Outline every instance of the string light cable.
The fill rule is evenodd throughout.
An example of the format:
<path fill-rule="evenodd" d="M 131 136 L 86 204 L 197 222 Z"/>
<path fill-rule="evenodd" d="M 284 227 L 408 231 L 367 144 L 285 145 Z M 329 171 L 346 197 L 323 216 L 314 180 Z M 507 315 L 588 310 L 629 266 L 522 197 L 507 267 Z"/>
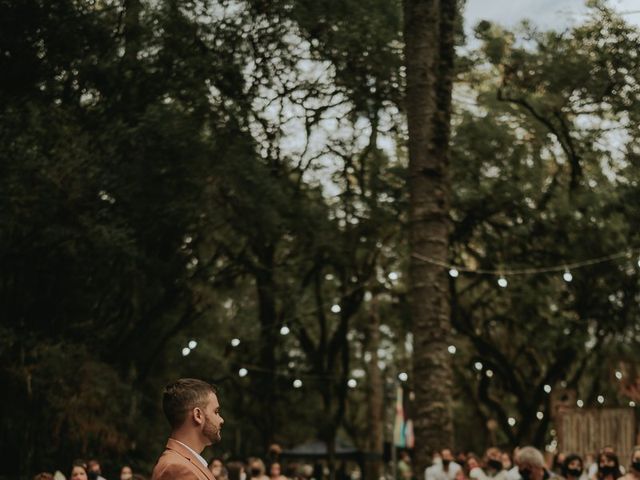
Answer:
<path fill-rule="evenodd" d="M 585 267 L 609 262 L 625 258 L 631 258 L 640 253 L 640 249 L 637 248 L 633 249 L 627 249 L 623 251 L 603 256 L 593 258 L 581 261 L 567 262 L 554 266 L 515 268 L 485 269 L 477 269 L 449 263 L 414 253 L 412 257 L 418 260 L 447 269 L 452 277 L 457 277 L 460 272 L 469 274 L 490 275 L 502 277 L 507 276 L 532 275 L 539 274 L 564 272 L 565 274 L 573 270 Z M 640 267 L 640 259 L 638 263 Z"/>

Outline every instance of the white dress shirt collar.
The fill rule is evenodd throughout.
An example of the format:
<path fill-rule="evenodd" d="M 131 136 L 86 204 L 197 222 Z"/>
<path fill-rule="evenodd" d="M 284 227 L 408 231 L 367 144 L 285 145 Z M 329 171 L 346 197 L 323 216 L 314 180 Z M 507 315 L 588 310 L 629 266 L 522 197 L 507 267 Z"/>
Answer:
<path fill-rule="evenodd" d="M 197 459 L 202 463 L 205 468 L 208 468 L 208 464 L 204 458 L 190 447 L 182 442 L 179 441 L 174 439 L 175 441 L 179 443 L 185 447 L 196 456 Z"/>

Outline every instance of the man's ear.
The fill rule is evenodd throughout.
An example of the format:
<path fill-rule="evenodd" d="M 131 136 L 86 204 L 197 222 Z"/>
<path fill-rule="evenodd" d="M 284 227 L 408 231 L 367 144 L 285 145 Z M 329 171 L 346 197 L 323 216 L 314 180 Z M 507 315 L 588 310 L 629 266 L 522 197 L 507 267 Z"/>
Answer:
<path fill-rule="evenodd" d="M 204 413 L 201 408 L 197 407 L 195 407 L 192 411 L 192 415 L 195 423 L 199 425 L 200 425 L 205 422 L 203 421 L 205 420 Z"/>

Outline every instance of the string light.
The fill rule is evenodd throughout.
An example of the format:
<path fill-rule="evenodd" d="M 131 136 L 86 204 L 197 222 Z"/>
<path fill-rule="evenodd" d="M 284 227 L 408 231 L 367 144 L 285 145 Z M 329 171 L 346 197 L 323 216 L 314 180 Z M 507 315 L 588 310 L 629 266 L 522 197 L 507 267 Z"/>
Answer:
<path fill-rule="evenodd" d="M 576 403 L 579 408 L 583 408 L 584 404 L 583 400 L 579 399 Z"/>
<path fill-rule="evenodd" d="M 516 425 L 516 419 L 512 417 L 509 417 L 508 420 L 508 424 L 512 427 Z"/>
<path fill-rule="evenodd" d="M 190 342 L 189 340 L 188 347 L 191 349 L 195 349 L 197 346 L 197 342 L 195 340 L 191 340 Z"/>
<path fill-rule="evenodd" d="M 538 420 L 542 420 L 544 417 L 544 416 L 543 412 L 539 411 L 536 413 L 536 417 Z"/>
<path fill-rule="evenodd" d="M 565 272 L 585 267 L 629 257 L 638 253 L 640 248 L 632 248 L 612 254 L 580 261 L 572 262 L 565 262 L 564 264 L 556 266 L 532 267 L 517 269 L 500 268 L 500 270 L 484 269 L 475 269 L 451 264 L 432 258 L 413 253 L 411 256 L 421 261 L 445 268 L 450 272 L 454 270 L 459 273 L 463 272 L 475 274 L 502 276 L 527 275 L 546 273 Z M 637 262 L 639 268 L 640 266 L 640 256 Z"/>
<path fill-rule="evenodd" d="M 561 266 L 551 266 L 547 267 L 514 269 L 503 268 L 499 270 L 479 269 L 468 268 L 450 264 L 416 254 L 411 255 L 419 260 L 439 266 L 447 269 L 449 275 L 453 278 L 458 278 L 461 272 L 485 275 L 494 275 L 499 276 L 497 283 L 501 288 L 506 288 L 509 282 L 506 277 L 514 275 L 526 275 L 556 272 L 562 272 L 563 281 L 570 282 L 574 279 L 570 269 L 574 269 L 594 265 L 630 256 L 639 251 L 640 249 L 635 249 L 573 263 L 565 263 Z M 197 344 L 196 340 L 191 340 L 188 347 L 182 348 L 182 355 L 186 357 Z M 341 312 L 341 306 L 336 303 L 330 307 L 332 313 L 336 314 Z M 280 335 L 286 335 L 290 333 L 290 328 L 284 324 L 280 329 Z M 396 272 L 390 272 L 387 277 L 391 280 L 397 280 L 400 275 Z M 239 338 L 233 338 L 230 343 L 232 347 L 238 347 L 241 342 Z M 248 375 L 248 371 L 245 367 L 238 370 L 239 377 L 244 377 Z M 450 345 L 446 349 L 453 356 L 457 351 L 456 345 Z M 408 380 L 408 375 L 402 371 L 397 377 L 404 382 Z M 295 379 L 293 383 L 294 388 L 300 388 L 303 380 Z M 481 371 L 483 367 L 482 362 L 474 362 L 475 370 Z M 357 381 L 352 378 L 347 383 L 350 388 L 357 386 Z M 486 370 L 485 375 L 490 378 L 495 374 L 492 370 Z M 544 385 L 544 390 L 548 395 L 551 391 L 551 385 Z M 604 396 L 600 395 L 596 399 L 601 405 L 605 401 Z M 512 426 L 516 424 L 515 418 L 510 417 L 507 422 Z M 538 411 L 535 416 L 540 420 L 545 417 L 542 412 Z M 577 400 L 576 405 L 582 409 L 585 403 L 581 400 Z M 622 372 L 616 371 L 615 376 L 621 381 Z M 327 274 L 327 280 L 333 279 L 333 275 Z M 635 406 L 635 402 L 630 401 L 629 406 Z M 637 263 L 640 268 L 640 256 Z M 225 301 L 225 307 L 228 308 Z"/>
<path fill-rule="evenodd" d="M 355 379 L 351 378 L 352 379 L 349 379 L 347 383 L 348 387 L 353 389 L 356 388 L 357 384 L 357 381 Z"/>
<path fill-rule="evenodd" d="M 605 400 L 604 396 L 603 395 L 599 395 L 597 398 L 598 403 L 603 404 Z"/>
<path fill-rule="evenodd" d="M 630 407 L 635 407 L 636 405 L 637 404 L 633 401 L 630 401 L 629 404 Z"/>
<path fill-rule="evenodd" d="M 187 356 L 190 354 L 191 350 L 190 348 L 186 347 L 185 346 L 182 350 L 182 356 L 186 357 Z"/>

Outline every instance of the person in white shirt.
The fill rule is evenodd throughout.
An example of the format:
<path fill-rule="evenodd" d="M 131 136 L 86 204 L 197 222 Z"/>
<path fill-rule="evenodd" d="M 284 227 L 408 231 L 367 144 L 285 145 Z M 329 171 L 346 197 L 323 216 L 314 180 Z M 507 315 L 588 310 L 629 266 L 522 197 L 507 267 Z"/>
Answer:
<path fill-rule="evenodd" d="M 507 471 L 503 469 L 502 451 L 495 447 L 490 447 L 485 453 L 484 462 L 485 466 L 484 471 L 487 480 L 507 480 Z"/>
<path fill-rule="evenodd" d="M 467 468 L 469 472 L 469 478 L 472 480 L 486 480 L 485 478 L 486 476 L 480 465 L 480 460 L 474 455 L 469 455 L 467 459 Z"/>
<path fill-rule="evenodd" d="M 513 467 L 507 471 L 507 480 L 518 480 L 520 479 L 520 475 L 517 460 L 520 449 L 520 447 L 516 447 L 513 452 L 513 457 L 512 455 L 513 463 Z"/>
<path fill-rule="evenodd" d="M 441 449 L 440 456 L 440 462 L 436 460 L 432 466 L 428 467 L 425 471 L 425 480 L 454 480 L 457 472 L 461 469 L 460 465 L 454 461 L 452 452 L 449 448 Z"/>

